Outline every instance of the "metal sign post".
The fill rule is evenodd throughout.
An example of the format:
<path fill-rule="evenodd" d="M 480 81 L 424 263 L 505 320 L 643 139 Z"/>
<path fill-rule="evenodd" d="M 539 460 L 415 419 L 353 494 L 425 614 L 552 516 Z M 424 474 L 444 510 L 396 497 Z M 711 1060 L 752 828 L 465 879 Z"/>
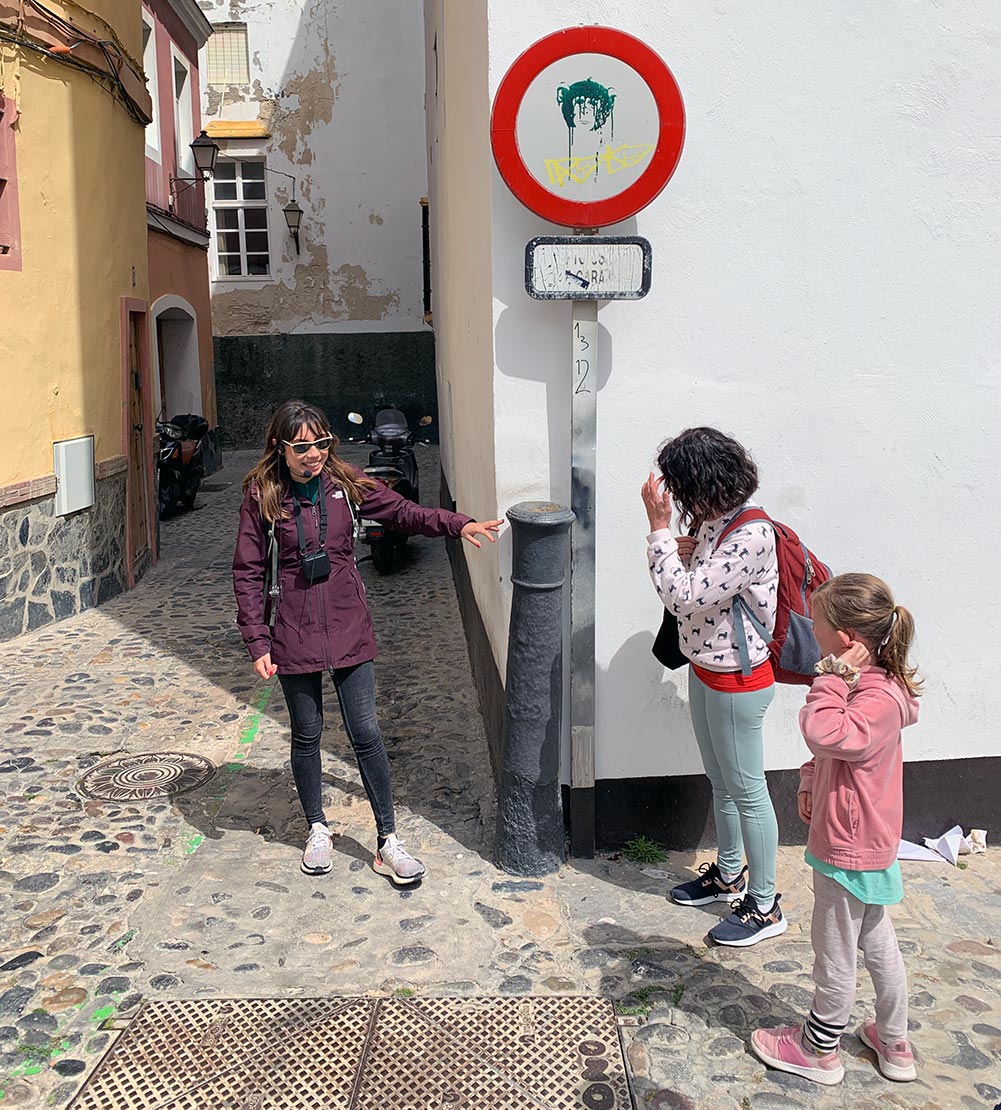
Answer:
<path fill-rule="evenodd" d="M 572 374 L 571 506 L 575 515 L 571 545 L 571 854 L 593 858 L 595 842 L 595 534 L 597 350 L 597 301 L 642 298 L 650 289 L 651 247 L 640 237 L 599 237 L 594 229 L 623 222 L 647 206 L 662 191 L 680 159 L 685 134 L 685 115 L 680 90 L 667 65 L 649 46 L 622 31 L 600 26 L 582 26 L 554 32 L 530 46 L 514 61 L 497 90 L 491 120 L 491 142 L 498 171 L 515 196 L 534 213 L 577 232 L 573 237 L 538 236 L 526 246 L 525 289 L 535 299 L 572 301 Z"/>
<path fill-rule="evenodd" d="M 526 246 L 525 287 L 531 297 L 545 300 L 570 299 L 571 305 L 571 507 L 576 517 L 571 533 L 571 756 L 570 827 L 572 856 L 591 859 L 595 846 L 595 540 L 597 345 L 597 299 L 637 299 L 646 295 L 650 286 L 652 254 L 651 243 L 640 237 L 599 237 L 593 234 L 570 237 L 537 237 Z"/>
<path fill-rule="evenodd" d="M 570 824 L 572 856 L 590 858 L 594 855 L 595 838 L 594 834 L 595 616 L 595 530 L 597 350 L 597 300 L 572 300 L 572 362 L 571 507 L 576 517 L 571 532 L 571 758 Z"/>

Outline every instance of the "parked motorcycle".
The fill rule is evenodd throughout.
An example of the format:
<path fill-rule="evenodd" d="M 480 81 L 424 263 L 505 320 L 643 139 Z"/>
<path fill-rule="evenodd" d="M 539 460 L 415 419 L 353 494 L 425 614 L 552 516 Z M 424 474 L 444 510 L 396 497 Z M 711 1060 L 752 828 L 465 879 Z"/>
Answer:
<path fill-rule="evenodd" d="M 365 474 L 410 500 L 419 504 L 419 471 L 413 447 L 418 434 L 411 430 L 404 414 L 397 409 L 387 408 L 378 411 L 372 428 L 364 438 L 376 447 L 370 454 L 368 464 L 364 469 Z M 398 567 L 401 550 L 409 537 L 405 534 L 394 531 L 375 521 L 362 519 L 359 524 L 359 539 L 370 546 L 372 561 L 377 571 L 383 574 L 391 573 Z M 348 413 L 350 423 L 363 424 L 363 418 L 359 413 Z M 433 421 L 429 415 L 419 421 L 419 427 L 427 427 Z"/>
<path fill-rule="evenodd" d="M 201 481 L 205 474 L 204 457 L 204 442 L 209 430 L 208 422 L 199 414 L 174 415 L 169 421 L 156 421 L 156 428 L 159 438 L 157 462 L 159 516 L 165 518 L 179 503 L 189 510 L 194 506 Z"/>

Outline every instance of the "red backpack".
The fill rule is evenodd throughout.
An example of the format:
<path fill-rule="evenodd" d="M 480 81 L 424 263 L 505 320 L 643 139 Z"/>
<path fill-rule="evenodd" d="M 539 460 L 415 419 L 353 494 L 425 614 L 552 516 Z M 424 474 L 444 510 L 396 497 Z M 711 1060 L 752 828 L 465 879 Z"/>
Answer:
<path fill-rule="evenodd" d="M 770 640 L 764 626 L 739 594 L 733 600 L 734 629 L 743 675 L 751 672 L 744 617 L 768 646 L 776 681 L 788 684 L 811 684 L 816 675 L 814 669 L 822 654 L 814 636 L 810 597 L 817 586 L 831 577 L 830 569 L 806 548 L 795 532 L 782 523 L 772 520 L 760 507 L 742 510 L 727 526 L 716 542 L 717 549 L 731 532 L 743 525 L 756 521 L 768 522 L 774 529 L 778 569 L 777 604 L 775 628 Z"/>

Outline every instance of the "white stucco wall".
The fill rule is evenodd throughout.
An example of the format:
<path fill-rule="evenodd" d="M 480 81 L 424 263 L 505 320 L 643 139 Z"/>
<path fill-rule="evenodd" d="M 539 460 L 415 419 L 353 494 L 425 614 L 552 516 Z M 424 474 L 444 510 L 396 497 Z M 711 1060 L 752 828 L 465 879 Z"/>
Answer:
<path fill-rule="evenodd" d="M 241 21 L 247 24 L 250 85 L 209 88 L 203 50 L 203 125 L 218 121 L 261 121 L 270 131 L 269 139 L 219 140 L 224 156 L 266 156 L 268 167 L 296 177 L 296 199 L 304 210 L 298 257 L 281 210 L 291 195 L 291 182 L 276 174 L 267 175 L 272 273 L 267 279 L 220 280 L 213 265 L 213 320 L 216 335 L 280 332 L 418 331 L 424 329 L 420 198 L 427 193 L 424 108 L 420 93 L 424 86 L 422 9 L 418 0 L 385 0 L 318 6 L 299 0 L 200 0 L 211 22 Z"/>
<path fill-rule="evenodd" d="M 1001 70 L 1001 12 L 962 0 L 805 7 L 788 0 L 754 8 L 732 0 L 698 8 L 599 0 L 587 8 L 587 19 L 635 34 L 661 54 L 679 82 L 687 110 L 687 139 L 678 171 L 661 196 L 635 219 L 604 231 L 645 235 L 654 249 L 653 290 L 643 302 L 601 305 L 597 462 L 597 776 L 601 778 L 700 772 L 688 719 L 684 677 L 662 672 L 648 653 L 660 613 L 644 560 L 645 519 L 638 493 L 661 440 L 687 426 L 708 422 L 740 438 L 754 453 L 762 475 L 761 500 L 775 516 L 792 524 L 835 570 L 866 570 L 883 576 L 917 618 L 916 658 L 928 681 L 921 722 L 906 738 L 911 760 L 998 754 L 1000 709 L 992 646 L 1001 630 L 987 563 L 999 540 L 999 398 L 1001 212 L 996 201 L 1001 155 L 995 111 Z M 480 413 L 493 406 L 498 508 L 526 498 L 569 499 L 569 306 L 532 302 L 523 290 L 523 246 L 534 234 L 565 233 L 523 209 L 492 168 L 491 204 L 495 363 L 493 396 L 480 398 Z M 488 0 L 490 97 L 516 56 L 539 37 L 582 20 L 580 5 L 569 0 Z M 768 766 L 794 767 L 803 757 L 794 717 L 803 691 L 783 687 L 768 719 Z M 478 584 L 478 599 L 499 663 L 505 655 L 509 566 L 500 552 L 495 577 Z M 457 445 L 455 469 L 468 464 Z"/>
<path fill-rule="evenodd" d="M 493 351 L 490 193 L 491 177 L 486 9 L 484 5 L 443 0 L 425 0 L 427 95 L 427 159 L 432 228 L 432 300 L 435 329 L 442 467 L 457 508 L 479 519 L 491 519 L 499 514 L 493 401 L 494 365 Z M 479 551 L 461 546 L 481 609 L 495 613 L 501 565 L 510 565 L 510 539 L 506 529 L 496 546 L 485 544 Z"/>

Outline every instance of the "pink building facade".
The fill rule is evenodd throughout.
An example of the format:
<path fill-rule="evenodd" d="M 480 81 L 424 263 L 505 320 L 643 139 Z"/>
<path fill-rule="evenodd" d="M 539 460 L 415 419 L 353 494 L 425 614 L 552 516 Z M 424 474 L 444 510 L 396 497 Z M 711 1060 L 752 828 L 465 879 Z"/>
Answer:
<path fill-rule="evenodd" d="M 155 412 L 168 418 L 184 413 L 202 414 L 209 421 L 211 446 L 205 465 L 212 471 L 219 463 L 208 262 L 209 235 L 206 218 L 205 187 L 196 172 L 190 144 L 201 132 L 199 52 L 213 30 L 194 0 L 150 0 L 142 6 L 144 66 L 153 106 L 153 120 L 146 129 L 145 167 L 150 298 L 150 354 Z"/>

